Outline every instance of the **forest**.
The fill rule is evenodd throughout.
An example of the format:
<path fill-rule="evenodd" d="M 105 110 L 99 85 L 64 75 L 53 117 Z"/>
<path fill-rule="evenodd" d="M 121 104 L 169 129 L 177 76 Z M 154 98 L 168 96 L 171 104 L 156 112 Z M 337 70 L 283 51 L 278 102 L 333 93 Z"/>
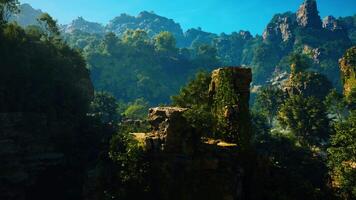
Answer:
<path fill-rule="evenodd" d="M 210 200 L 261 199 L 286 200 L 315 199 L 348 200 L 356 199 L 356 15 L 337 18 L 330 16 L 320 19 L 316 0 L 305 0 L 296 13 L 290 12 L 275 15 L 267 25 L 262 35 L 253 35 L 248 31 L 214 34 L 195 27 L 184 32 L 177 22 L 151 12 L 143 11 L 137 16 L 122 14 L 105 25 L 79 18 L 66 25 L 59 24 L 51 15 L 15 0 L 0 0 L 0 199 L 17 200 L 48 199 L 123 200 L 136 199 L 181 200 L 204 199 Z"/>

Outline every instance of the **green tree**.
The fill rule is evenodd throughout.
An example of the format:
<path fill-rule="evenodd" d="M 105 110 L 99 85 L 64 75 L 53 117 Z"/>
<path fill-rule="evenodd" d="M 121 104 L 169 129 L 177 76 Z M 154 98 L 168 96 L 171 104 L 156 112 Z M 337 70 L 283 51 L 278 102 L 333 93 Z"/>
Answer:
<path fill-rule="evenodd" d="M 107 124 L 115 125 L 119 122 L 120 118 L 120 114 L 118 112 L 118 104 L 116 98 L 111 94 L 107 92 L 96 92 L 94 96 L 94 100 L 91 102 L 90 109 L 90 114 L 97 118 L 101 120 L 102 123 Z"/>
<path fill-rule="evenodd" d="M 285 103 L 281 107 L 278 113 L 278 120 L 283 127 L 288 128 L 298 137 L 301 144 L 304 145 L 317 145 L 324 141 L 328 138 L 329 132 L 329 120 L 327 117 L 326 109 L 321 101 L 313 97 L 304 97 L 300 95 L 295 95 L 287 99 Z"/>
<path fill-rule="evenodd" d="M 215 47 L 208 45 L 204 45 L 206 44 L 196 47 L 195 52 L 196 50 L 196 56 L 194 60 L 196 66 L 198 66 L 209 70 L 214 68 L 220 65 L 220 61 L 218 57 L 217 50 Z"/>
<path fill-rule="evenodd" d="M 148 104 L 144 99 L 140 98 L 141 99 L 136 99 L 133 103 L 129 103 L 126 109 L 123 113 L 123 115 L 125 118 L 134 119 L 144 119 L 147 117 L 148 105 Z"/>
<path fill-rule="evenodd" d="M 352 111 L 350 116 L 346 121 L 337 123 L 335 127 L 336 132 L 331 138 L 331 145 L 328 149 L 328 163 L 331 170 L 331 174 L 333 178 L 333 184 L 337 189 L 338 194 L 340 195 L 341 199 L 350 200 L 356 198 L 356 112 Z"/>
<path fill-rule="evenodd" d="M 292 54 L 289 58 L 290 66 L 292 75 L 298 73 L 303 72 L 309 68 L 311 67 L 310 60 L 307 56 L 299 54 Z"/>
<path fill-rule="evenodd" d="M 47 38 L 50 39 L 59 39 L 60 33 L 59 29 L 57 25 L 57 21 L 52 18 L 48 13 L 45 13 L 38 17 L 38 21 L 41 26 L 47 35 Z"/>
<path fill-rule="evenodd" d="M 181 89 L 179 94 L 171 97 L 172 101 L 173 101 L 173 105 L 190 109 L 185 113 L 186 117 L 192 125 L 194 127 L 200 132 L 206 135 L 211 135 L 212 128 L 213 122 L 213 118 L 210 107 L 209 102 L 209 87 L 211 80 L 210 74 L 202 71 L 196 74 L 195 79 L 191 80 L 186 86 Z"/>
<path fill-rule="evenodd" d="M 328 109 L 328 113 L 332 116 L 331 117 L 338 121 L 343 121 L 345 117 L 346 117 L 348 113 L 347 106 L 347 102 L 343 96 L 343 95 L 339 93 L 334 89 L 326 96 L 324 103 L 327 109 Z"/>
<path fill-rule="evenodd" d="M 10 15 L 19 11 L 18 7 L 19 5 L 19 1 L 17 0 L 0 0 L 0 25 L 5 23 L 8 19 Z"/>
<path fill-rule="evenodd" d="M 176 41 L 172 33 L 165 31 L 164 31 L 155 36 L 154 41 L 155 42 L 154 44 L 157 51 L 166 52 L 173 52 L 173 53 L 177 52 L 176 43 Z"/>
<path fill-rule="evenodd" d="M 266 116 L 270 125 L 272 125 L 274 119 L 277 115 L 280 106 L 284 101 L 286 96 L 284 92 L 280 89 L 276 87 L 270 86 L 266 86 L 259 89 L 259 90 L 256 97 L 254 108 L 261 113 Z"/>

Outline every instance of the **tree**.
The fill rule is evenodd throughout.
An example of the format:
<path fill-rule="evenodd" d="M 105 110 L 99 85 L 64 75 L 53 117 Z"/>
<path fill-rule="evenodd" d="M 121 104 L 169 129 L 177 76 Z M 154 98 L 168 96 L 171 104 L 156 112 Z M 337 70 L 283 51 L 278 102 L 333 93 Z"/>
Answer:
<path fill-rule="evenodd" d="M 332 117 L 333 118 L 338 121 L 343 121 L 343 120 L 347 115 L 347 102 L 343 96 L 343 95 L 339 93 L 334 89 L 326 96 L 324 103 L 328 110 L 328 112 Z"/>
<path fill-rule="evenodd" d="M 341 199 L 350 200 L 356 198 L 356 139 L 356 111 L 352 111 L 350 116 L 346 121 L 337 123 L 335 127 L 336 132 L 331 138 L 331 145 L 328 149 L 328 164 L 331 170 L 331 174 L 333 178 L 333 184 L 337 189 L 338 194 L 343 198 Z"/>
<path fill-rule="evenodd" d="M 158 51 L 165 52 L 177 52 L 176 43 L 176 41 L 172 33 L 168 32 L 169 31 L 165 31 L 160 33 L 154 38 L 155 46 L 156 50 Z"/>
<path fill-rule="evenodd" d="M 184 114 L 192 126 L 202 133 L 209 135 L 212 130 L 213 118 L 209 104 L 209 87 L 211 80 L 210 74 L 202 71 L 196 74 L 195 79 L 191 80 L 186 86 L 181 89 L 179 94 L 171 97 L 172 101 L 173 101 L 173 105 L 182 107 L 187 108 L 191 108 Z"/>
<path fill-rule="evenodd" d="M 90 111 L 91 115 L 100 119 L 102 123 L 106 124 L 115 125 L 119 122 L 120 118 L 120 114 L 118 112 L 118 104 L 116 98 L 111 94 L 107 92 L 96 92 L 94 98 L 95 99 L 91 102 Z"/>
<path fill-rule="evenodd" d="M 304 97 L 301 95 L 295 95 L 287 99 L 285 103 L 281 107 L 278 113 L 278 120 L 283 127 L 288 128 L 297 136 L 299 140 L 302 145 L 317 145 L 328 138 L 329 130 L 329 120 L 327 117 L 326 109 L 323 104 L 317 99 L 313 97 Z"/>
<path fill-rule="evenodd" d="M 19 1 L 17 0 L 0 0 L 0 25 L 4 23 L 8 20 L 10 14 L 18 12 Z"/>
<path fill-rule="evenodd" d="M 136 119 L 142 119 L 146 118 L 147 114 L 148 107 L 148 103 L 142 98 L 138 99 L 136 99 L 133 103 L 129 103 L 126 109 L 123 114 L 123 115 L 125 118 Z"/>
<path fill-rule="evenodd" d="M 171 97 L 173 104 L 174 105 L 187 108 L 190 108 L 195 105 L 207 104 L 208 103 L 209 93 L 209 86 L 211 81 L 211 77 L 209 73 L 202 71 L 201 71 L 196 74 L 194 79 L 189 82 L 186 86 L 181 89 L 179 94 Z"/>
<path fill-rule="evenodd" d="M 217 50 L 215 47 L 208 45 L 200 45 L 194 50 L 196 51 L 195 64 L 196 65 L 203 68 L 207 69 L 211 69 L 218 66 L 220 63 L 220 62 L 217 55 Z"/>
<path fill-rule="evenodd" d="M 277 115 L 280 105 L 284 102 L 285 98 L 285 93 L 280 89 L 276 87 L 270 86 L 265 86 L 267 87 L 262 87 L 258 92 L 257 94 L 255 103 L 254 108 L 259 111 L 264 115 L 266 116 L 270 125 L 272 125 L 273 121 L 273 120 Z"/>
<path fill-rule="evenodd" d="M 38 19 L 39 25 L 40 23 L 42 27 L 45 32 L 46 32 L 48 40 L 49 39 L 54 39 L 54 38 L 58 39 L 60 35 L 60 33 L 59 29 L 57 25 L 57 21 L 52 18 L 48 13 L 43 13 Z"/>
<path fill-rule="evenodd" d="M 292 75 L 293 74 L 297 74 L 295 73 L 303 72 L 307 69 L 310 68 L 311 64 L 310 65 L 310 60 L 307 56 L 299 54 L 292 54 L 289 58 L 290 66 Z"/>

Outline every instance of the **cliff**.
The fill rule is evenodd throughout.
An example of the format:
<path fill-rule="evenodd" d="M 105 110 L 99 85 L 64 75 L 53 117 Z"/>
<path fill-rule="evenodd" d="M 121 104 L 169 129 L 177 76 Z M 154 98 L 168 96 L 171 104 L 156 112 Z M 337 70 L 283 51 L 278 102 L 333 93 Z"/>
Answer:
<path fill-rule="evenodd" d="M 303 27 L 306 28 L 311 28 L 320 29 L 322 28 L 322 24 L 321 19 L 318 12 L 316 0 L 305 0 L 303 4 L 299 7 L 299 9 L 296 14 L 297 18 L 298 25 Z"/>
<path fill-rule="evenodd" d="M 246 195 L 243 191 L 244 183 L 244 176 L 246 175 L 245 162 L 243 159 L 244 149 L 249 142 L 249 138 L 251 137 L 249 111 L 248 105 L 249 99 L 249 88 L 252 77 L 250 69 L 246 69 L 231 67 L 216 69 L 212 74 L 212 79 L 210 91 L 212 106 L 212 112 L 216 113 L 215 118 L 224 120 L 218 126 L 224 127 L 225 134 L 216 134 L 216 138 L 203 138 L 201 134 L 191 126 L 185 116 L 187 109 L 174 107 L 163 107 L 151 108 L 149 111 L 148 120 L 151 125 L 151 132 L 147 133 L 133 133 L 136 139 L 143 147 L 147 153 L 152 170 L 150 174 L 153 178 L 152 189 L 157 196 L 157 199 L 177 199 L 181 200 L 204 199 L 220 199 L 224 200 L 245 199 Z M 222 129 L 216 129 L 218 132 Z M 232 137 L 225 137 L 227 135 Z"/>

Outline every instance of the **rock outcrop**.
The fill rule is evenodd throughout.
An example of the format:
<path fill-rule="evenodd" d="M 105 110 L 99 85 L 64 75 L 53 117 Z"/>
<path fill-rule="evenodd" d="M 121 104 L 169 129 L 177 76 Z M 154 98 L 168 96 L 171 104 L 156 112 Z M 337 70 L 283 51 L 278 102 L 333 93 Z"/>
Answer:
<path fill-rule="evenodd" d="M 136 139 L 144 148 L 147 154 L 150 165 L 150 176 L 152 180 L 151 188 L 157 199 L 169 200 L 218 199 L 225 200 L 246 199 L 243 190 L 246 171 L 243 159 L 244 152 L 242 150 L 250 135 L 250 123 L 248 103 L 249 101 L 249 91 L 251 79 L 251 70 L 234 67 L 221 68 L 213 72 L 210 88 L 211 99 L 213 112 L 216 112 L 216 118 L 224 118 L 226 124 L 225 131 L 230 131 L 231 135 L 238 135 L 237 144 L 233 140 L 227 141 L 223 138 L 202 138 L 200 133 L 191 126 L 184 113 L 189 109 L 173 107 L 163 107 L 151 108 L 149 111 L 148 120 L 151 125 L 151 131 L 148 133 L 133 133 Z"/>
<path fill-rule="evenodd" d="M 148 120 L 152 128 L 152 132 L 147 135 L 145 142 L 146 150 L 162 151 L 172 153 L 179 153 L 190 154 L 194 152 L 194 147 L 198 142 L 199 137 L 196 134 L 184 116 L 184 112 L 188 109 L 181 108 L 169 107 L 159 107 L 157 108 L 150 108 L 149 113 Z"/>
<path fill-rule="evenodd" d="M 16 21 L 20 26 L 25 27 L 31 25 L 39 25 L 37 19 L 39 16 L 43 14 L 43 10 L 42 12 L 41 10 L 32 8 L 29 4 L 26 3 L 19 6 L 19 12 L 10 16 L 9 22 L 10 21 Z"/>
<path fill-rule="evenodd" d="M 332 16 L 328 16 L 323 19 L 323 23 L 322 27 L 325 29 L 327 29 L 333 31 L 341 30 L 343 29 L 342 26 L 341 26 L 339 21 Z"/>
<path fill-rule="evenodd" d="M 347 98 L 348 97 L 353 93 L 351 92 L 356 92 L 356 46 L 352 47 L 353 48 L 348 49 L 343 58 L 339 61 L 343 84 L 344 84 L 344 94 Z"/>
<path fill-rule="evenodd" d="M 302 27 L 309 28 L 321 29 L 322 27 L 322 22 L 320 17 L 318 13 L 317 5 L 316 0 L 305 0 L 303 4 L 302 4 L 297 12 L 296 17 L 297 15 L 297 21 L 298 25 Z"/>
<path fill-rule="evenodd" d="M 295 26 L 295 20 L 296 22 L 295 14 L 291 13 L 287 13 L 283 14 L 279 14 L 275 16 L 274 16 L 273 20 L 269 23 L 267 27 L 263 33 L 263 37 L 264 41 L 270 41 L 277 42 L 281 41 L 286 42 L 290 41 L 293 37 L 293 30 Z"/>
<path fill-rule="evenodd" d="M 83 17 L 78 17 L 78 18 L 74 20 L 69 24 L 62 27 L 62 31 L 66 33 L 72 33 L 76 31 L 80 31 L 85 33 L 94 34 L 101 34 L 101 35 L 105 33 L 104 26 L 98 23 L 86 21 Z"/>
<path fill-rule="evenodd" d="M 250 88 L 250 84 L 252 80 L 252 74 L 251 69 L 234 67 L 216 69 L 212 73 L 212 81 L 209 90 L 209 94 L 211 99 L 213 112 L 217 122 L 217 126 L 215 131 L 223 133 L 227 141 L 237 143 L 242 148 L 247 147 L 250 139 L 250 123 L 249 108 Z"/>

